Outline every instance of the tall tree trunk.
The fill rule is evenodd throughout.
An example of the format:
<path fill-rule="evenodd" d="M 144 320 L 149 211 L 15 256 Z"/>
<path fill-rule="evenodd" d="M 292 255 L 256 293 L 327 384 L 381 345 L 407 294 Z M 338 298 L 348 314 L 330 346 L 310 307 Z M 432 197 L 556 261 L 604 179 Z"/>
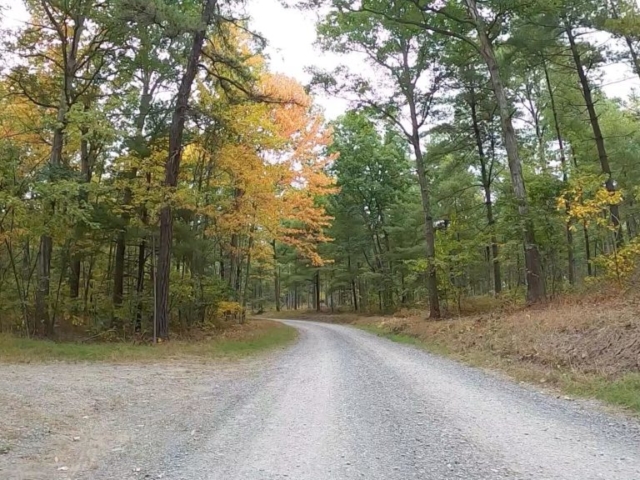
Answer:
<path fill-rule="evenodd" d="M 49 164 L 53 173 L 61 165 L 64 142 L 64 136 L 67 125 L 67 113 L 71 107 L 70 102 L 73 90 L 77 66 L 78 51 L 85 24 L 85 18 L 80 14 L 74 19 L 75 25 L 66 32 L 58 31 L 62 43 L 63 63 L 63 84 L 60 94 L 55 127 L 53 135 Z M 50 320 L 49 305 L 51 263 L 53 248 L 53 239 L 49 234 L 43 234 L 40 239 L 40 250 L 37 264 L 38 280 L 35 298 L 35 318 L 36 324 L 42 324 L 44 328 L 44 335 L 51 336 L 55 327 Z M 50 203 L 49 208 L 51 215 L 55 210 L 55 204 Z"/>
<path fill-rule="evenodd" d="M 130 219 L 129 213 L 125 210 L 122 216 L 122 227 L 118 232 L 116 240 L 115 262 L 114 275 L 113 298 L 114 307 L 118 307 L 122 305 L 123 301 L 126 245 L 127 231 Z M 151 107 L 152 95 L 151 90 L 152 90 L 150 77 L 147 73 L 144 77 L 138 115 L 135 120 L 136 133 L 135 136 L 135 146 L 140 150 L 136 153 L 140 156 L 140 152 L 144 139 L 144 127 Z M 124 189 L 123 202 L 125 209 L 130 205 L 133 199 L 133 193 L 130 186 L 126 185 Z M 138 176 L 137 168 L 130 168 L 125 175 L 126 180 L 133 180 Z"/>
<path fill-rule="evenodd" d="M 633 41 L 633 38 L 625 34 L 623 37 L 627 45 L 632 62 L 632 68 L 636 74 L 640 77 L 640 59 L 637 51 Z M 609 13 L 613 19 L 620 20 L 620 12 L 619 12 L 616 4 L 616 0 L 614 0 L 609 3 L 608 1 L 608 7 Z"/>
<path fill-rule="evenodd" d="M 147 236 L 143 235 L 138 248 L 137 277 L 136 287 L 137 303 L 135 330 L 137 332 L 141 331 L 142 327 L 142 319 L 144 307 L 143 295 L 144 293 L 144 282 L 146 262 L 146 256 Z M 141 214 L 141 219 L 144 226 L 148 228 L 148 213 L 146 207 L 143 206 Z M 151 187 L 151 173 L 147 172 L 146 176 L 147 188 L 146 186 L 148 192 Z M 150 275 L 150 283 L 155 286 L 154 277 Z M 155 251 L 150 253 L 155 256 Z"/>
<path fill-rule="evenodd" d="M 315 294 L 315 307 L 317 312 L 321 312 L 321 294 L 320 289 L 321 285 L 320 280 L 320 270 L 318 269 L 315 274 L 314 292 Z"/>
<path fill-rule="evenodd" d="M 176 105 L 173 113 L 169 136 L 169 148 L 167 161 L 165 167 L 165 186 L 173 190 L 177 185 L 182 152 L 182 143 L 187 112 L 192 86 L 197 72 L 202 50 L 208 27 L 212 20 L 217 0 L 206 0 L 203 9 L 199 26 L 194 35 L 186 69 L 182 79 L 176 99 Z M 167 339 L 169 334 L 169 284 L 172 242 L 173 238 L 173 220 L 172 211 L 170 205 L 164 205 L 160 213 L 160 229 L 159 248 L 156 285 L 157 291 L 156 303 L 158 336 L 163 339 Z"/>
<path fill-rule="evenodd" d="M 79 298 L 80 286 L 80 278 L 81 274 L 82 264 L 81 260 L 77 254 L 74 254 L 70 264 L 69 288 L 70 294 L 70 298 L 75 299 Z"/>
<path fill-rule="evenodd" d="M 41 331 L 46 336 L 50 336 L 53 332 L 53 325 L 50 325 L 50 318 L 49 305 L 51 265 L 53 246 L 53 239 L 49 234 L 45 234 L 40 237 L 40 242 L 39 251 L 37 259 L 37 286 L 35 296 L 35 319 L 37 331 Z M 66 93 L 62 93 L 57 116 L 57 127 L 54 132 L 51 154 L 49 163 L 54 170 L 60 166 L 62 155 L 66 117 L 67 105 Z M 50 202 L 48 208 L 52 215 L 56 207 L 54 203 Z"/>
<path fill-rule="evenodd" d="M 47 235 L 40 236 L 39 250 L 37 260 L 37 286 L 35 296 L 35 322 L 34 333 L 38 334 L 42 332 L 45 336 L 49 329 L 49 303 L 48 303 L 50 288 L 50 269 L 52 249 L 52 241 L 51 237 Z"/>
<path fill-rule="evenodd" d="M 89 126 L 82 126 L 81 131 L 82 136 L 81 143 L 81 181 L 87 185 L 91 183 L 92 175 L 92 168 L 97 156 L 96 146 L 90 143 L 87 137 L 90 131 Z M 70 297 L 74 299 L 79 297 L 81 267 L 82 257 L 79 252 L 75 252 L 71 255 L 70 264 L 70 274 L 69 279 Z M 84 208 L 84 204 L 88 202 L 88 191 L 82 187 L 79 197 L 80 208 Z M 88 99 L 84 105 L 84 109 L 85 113 L 89 111 L 90 107 Z M 81 236 L 81 228 L 76 228 L 76 240 Z"/>
<path fill-rule="evenodd" d="M 252 224 L 250 229 L 247 248 L 246 255 L 246 260 L 244 281 L 244 285 L 240 284 L 240 298 L 239 303 L 244 309 L 246 305 L 246 294 L 248 287 L 249 283 L 251 263 L 252 257 L 252 251 L 254 242 L 255 224 Z"/>
<path fill-rule="evenodd" d="M 401 70 L 401 75 L 405 80 L 403 86 L 403 91 L 408 104 L 411 122 L 411 130 L 404 132 L 413 149 L 415 157 L 424 221 L 424 232 L 426 247 L 427 271 L 426 280 L 429 302 L 430 318 L 435 319 L 441 318 L 441 313 L 438 289 L 435 241 L 435 232 L 431 207 L 431 197 L 429 180 L 427 176 L 425 156 L 422 149 L 420 131 L 425 119 L 420 120 L 419 117 L 415 87 L 415 83 L 410 80 L 414 75 L 410 61 L 410 46 L 406 41 L 403 45 Z M 421 113 L 426 116 L 426 112 Z"/>
<path fill-rule="evenodd" d="M 568 23 L 565 29 L 580 82 L 584 100 L 585 100 L 590 122 L 592 128 L 600 162 L 602 172 L 606 177 L 605 185 L 608 192 L 613 193 L 617 190 L 614 182 L 603 135 L 600 124 L 599 117 L 596 111 L 590 83 L 587 77 L 572 27 Z M 624 243 L 622 224 L 620 220 L 619 207 L 617 204 L 611 204 L 609 209 L 610 215 L 610 220 L 615 230 L 615 239 L 617 247 L 621 247 Z"/>
<path fill-rule="evenodd" d="M 359 311 L 358 293 L 357 289 L 356 280 L 352 278 L 351 283 L 351 288 L 354 311 L 357 312 Z"/>
<path fill-rule="evenodd" d="M 438 290 L 437 273 L 436 267 L 435 232 L 433 218 L 431 210 L 429 184 L 426 175 L 426 171 L 418 134 L 415 134 L 414 149 L 416 158 L 417 168 L 419 179 L 421 198 L 425 222 L 424 226 L 426 245 L 427 262 L 428 266 L 427 275 L 427 287 L 429 299 L 430 318 L 435 319 L 441 318 L 441 314 Z"/>
<path fill-rule="evenodd" d="M 229 287 L 233 289 L 237 299 L 236 282 L 236 277 L 238 269 L 239 246 L 238 235 L 234 233 L 231 235 L 230 244 L 229 272 L 228 279 L 229 283 Z"/>
<path fill-rule="evenodd" d="M 475 89 L 471 86 L 471 100 L 470 105 L 471 109 L 473 129 L 479 155 L 481 171 L 481 176 L 485 199 L 485 210 L 488 224 L 491 234 L 491 261 L 493 272 L 494 288 L 494 292 L 497 296 L 502 290 L 501 272 L 499 257 L 499 249 L 495 229 L 495 221 L 493 213 L 493 202 L 491 196 L 492 175 L 491 168 L 487 169 L 487 160 L 484 149 L 484 145 L 480 130 L 477 109 L 477 104 L 475 94 Z"/>
<path fill-rule="evenodd" d="M 550 101 L 554 122 L 556 137 L 558 144 L 564 185 L 568 187 L 568 164 L 566 156 L 564 140 L 562 134 L 555 99 L 555 93 L 553 89 L 547 65 L 545 60 L 543 60 L 543 66 L 547 88 L 550 97 Z M 570 285 L 574 285 L 576 280 L 575 277 L 575 269 L 574 246 L 573 233 L 571 227 L 571 221 L 567 220 L 565 227 L 566 233 L 567 243 L 568 277 Z M 568 216 L 572 208 L 570 202 L 567 200 L 565 202 L 565 211 Z"/>
<path fill-rule="evenodd" d="M 588 275 L 589 277 L 593 276 L 593 269 L 591 260 L 592 256 L 591 254 L 590 237 L 587 224 L 586 225 L 586 221 L 583 225 L 583 231 L 585 244 L 586 258 Z"/>
<path fill-rule="evenodd" d="M 356 282 L 356 278 L 352 274 L 351 269 L 352 265 L 351 260 L 351 255 L 347 255 L 347 267 L 351 281 L 352 300 L 353 300 L 354 311 L 359 311 L 359 305 L 357 291 Z"/>
<path fill-rule="evenodd" d="M 274 290 L 276 310 L 277 312 L 281 312 L 281 303 L 280 298 L 281 294 L 280 277 L 280 268 L 278 263 L 277 250 L 277 246 L 275 238 L 272 242 L 273 253 L 274 267 Z"/>
<path fill-rule="evenodd" d="M 544 301 L 546 297 L 544 279 L 540 254 L 535 238 L 534 225 L 530 215 L 525 183 L 522 171 L 522 166 L 518 150 L 518 140 L 513 126 L 511 108 L 506 93 L 495 52 L 487 33 L 487 28 L 483 19 L 479 13 L 476 0 L 465 0 L 469 13 L 475 24 L 480 44 L 480 53 L 488 68 L 494 93 L 498 107 L 513 189 L 521 218 L 524 244 L 527 285 L 527 302 L 532 303 Z"/>
<path fill-rule="evenodd" d="M 425 160 L 421 145 L 420 132 L 417 109 L 414 96 L 413 90 L 410 86 L 410 91 L 407 97 L 409 104 L 412 125 L 411 138 L 411 142 L 414 152 L 418 176 L 424 221 L 424 232 L 426 243 L 427 271 L 427 286 L 429 301 L 430 318 L 435 319 L 441 318 L 441 314 L 438 290 L 437 271 L 436 264 L 435 235 L 434 224 L 431 209 L 431 202 L 429 181 L 427 177 Z M 405 68 L 408 68 L 408 63 L 407 52 L 405 52 Z"/>
<path fill-rule="evenodd" d="M 143 305 L 142 296 L 144 289 L 145 266 L 146 262 L 146 242 L 144 238 L 140 242 L 138 249 L 137 276 L 136 283 L 137 306 L 136 310 L 135 331 L 139 333 L 142 329 L 142 319 Z"/>

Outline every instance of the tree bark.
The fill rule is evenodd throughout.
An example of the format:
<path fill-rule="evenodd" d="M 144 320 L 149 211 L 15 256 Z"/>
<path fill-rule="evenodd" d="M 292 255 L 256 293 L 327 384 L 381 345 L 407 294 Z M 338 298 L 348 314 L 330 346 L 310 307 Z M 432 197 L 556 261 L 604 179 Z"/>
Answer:
<path fill-rule="evenodd" d="M 485 199 L 485 208 L 487 220 L 491 233 L 491 261 L 493 273 L 494 287 L 494 292 L 497 296 L 502 290 L 501 272 L 499 257 L 499 249 L 497 239 L 495 232 L 495 221 L 493 213 L 493 204 L 491 196 L 491 188 L 492 182 L 490 169 L 487 169 L 487 160 L 484 149 L 484 145 L 480 130 L 477 112 L 477 106 L 474 88 L 470 88 L 471 99 L 470 105 L 471 109 L 473 129 L 479 155 L 481 171 L 481 176 Z"/>
<path fill-rule="evenodd" d="M 314 292 L 315 294 L 315 307 L 317 312 L 321 312 L 321 303 L 320 305 L 321 298 L 320 285 L 321 287 L 320 278 L 320 270 L 318 269 L 315 274 Z"/>
<path fill-rule="evenodd" d="M 37 262 L 37 285 L 35 297 L 35 319 L 37 327 L 42 327 L 42 332 L 45 336 L 49 336 L 53 330 L 53 326 L 50 326 L 49 301 L 50 287 L 51 262 L 53 247 L 53 239 L 49 234 L 43 234 L 40 239 L 40 244 Z M 64 140 L 64 133 L 66 128 L 67 96 L 66 92 L 62 92 L 56 120 L 57 126 L 54 131 L 49 164 L 53 171 L 58 168 L 61 163 Z M 55 204 L 50 201 L 49 206 L 50 214 L 53 214 L 55 210 Z"/>
<path fill-rule="evenodd" d="M 69 110 L 77 66 L 77 58 L 80 40 L 84 29 L 85 18 L 80 15 L 75 19 L 74 27 L 58 33 L 63 44 L 62 49 L 63 57 L 63 83 L 60 94 L 49 162 L 54 177 L 55 171 L 61 164 L 64 142 L 64 136 L 67 125 L 67 114 Z M 49 304 L 51 265 L 53 246 L 53 239 L 49 234 L 43 234 L 40 240 L 40 249 L 37 262 L 38 279 L 35 300 L 35 317 L 36 325 L 41 324 L 45 335 L 49 336 L 53 334 L 54 326 L 50 321 Z M 55 204 L 49 203 L 49 210 L 52 215 L 55 210 Z M 68 35 L 69 31 L 73 32 L 69 39 Z"/>
<path fill-rule="evenodd" d="M 556 137 L 558 144 L 564 185 L 568 187 L 568 164 L 566 156 L 564 140 L 562 134 L 555 100 L 555 96 L 546 62 L 543 59 L 543 67 L 553 115 Z M 567 242 L 568 277 L 570 285 L 575 285 L 575 269 L 574 246 L 573 233 L 571 227 L 571 221 L 568 220 L 565 226 Z M 568 215 L 571 210 L 571 204 L 567 199 L 565 202 L 565 211 Z"/>
<path fill-rule="evenodd" d="M 588 113 L 591 126 L 593 131 L 602 173 L 606 175 L 605 186 L 608 192 L 615 193 L 616 189 L 605 145 L 604 137 L 601 128 L 598 115 L 596 111 L 590 83 L 586 74 L 582 60 L 571 25 L 567 25 L 565 29 L 580 82 L 583 95 Z M 618 204 L 611 204 L 609 209 L 610 215 L 610 220 L 615 230 L 615 238 L 617 247 L 620 248 L 624 243 L 624 238 L 620 219 L 619 208 Z"/>
<path fill-rule="evenodd" d="M 475 24 L 480 44 L 480 53 L 488 68 L 494 93 L 498 107 L 513 189 L 522 223 L 522 229 L 524 244 L 526 276 L 527 280 L 527 303 L 536 303 L 546 300 L 545 286 L 540 255 L 536 241 L 533 222 L 530 215 L 525 183 L 522 171 L 522 166 L 518 150 L 518 140 L 513 126 L 511 110 L 492 43 L 487 33 L 484 20 L 479 13 L 476 0 L 465 0 L 469 13 Z"/>
<path fill-rule="evenodd" d="M 436 266 L 435 233 L 431 208 L 430 187 L 426 171 L 426 166 L 420 138 L 420 126 L 413 82 L 408 82 L 405 87 L 411 122 L 410 142 L 414 151 L 424 219 L 424 232 L 426 244 L 427 272 L 427 277 L 426 281 L 429 300 L 429 318 L 434 319 L 441 319 L 441 313 L 438 290 L 437 270 Z M 405 78 L 410 78 L 409 52 L 406 48 L 403 52 L 403 66 Z"/>
<path fill-rule="evenodd" d="M 86 138 L 90 131 L 89 127 L 85 125 L 81 129 L 82 138 L 81 141 L 81 154 L 80 158 L 81 164 L 81 181 L 86 184 L 90 184 L 92 177 L 92 168 L 97 156 L 96 146 L 90 143 L 88 139 Z M 70 265 L 70 273 L 69 280 L 70 296 L 73 300 L 79 297 L 81 267 L 82 263 L 82 257 L 78 252 L 74 252 L 71 256 Z M 88 191 L 84 188 L 80 190 L 79 200 L 81 207 L 88 201 Z M 88 112 L 90 108 L 90 101 L 86 100 L 84 106 L 84 111 Z M 76 227 L 76 240 L 80 237 L 82 230 Z"/>
<path fill-rule="evenodd" d="M 349 274 L 351 278 L 351 289 L 354 311 L 357 312 L 359 311 L 359 305 L 357 291 L 356 282 L 356 278 L 352 274 L 351 270 L 352 268 L 351 256 L 350 253 L 347 257 L 347 267 Z"/>
<path fill-rule="evenodd" d="M 273 252 L 274 268 L 274 290 L 276 311 L 279 312 L 281 311 L 281 303 L 280 298 L 281 294 L 280 277 L 280 268 L 278 262 L 277 251 L 277 247 L 276 240 L 273 240 L 272 243 Z"/>
<path fill-rule="evenodd" d="M 194 35 L 187 65 L 176 99 L 176 105 L 173 113 L 169 137 L 169 148 L 167 161 L 165 167 L 165 186 L 173 190 L 177 185 L 182 152 L 182 143 L 190 94 L 197 71 L 208 27 L 212 20 L 217 0 L 206 0 L 201 16 L 200 25 Z M 167 340 L 169 333 L 169 307 L 170 267 L 173 236 L 173 217 L 170 205 L 164 205 L 160 213 L 160 231 L 157 276 L 157 295 L 156 302 L 158 337 Z"/>
<path fill-rule="evenodd" d="M 586 221 L 583 225 L 583 231 L 585 244 L 586 258 L 588 275 L 589 277 L 593 276 L 593 268 L 591 260 L 592 257 L 591 254 L 590 237 L 587 224 L 586 225 Z"/>

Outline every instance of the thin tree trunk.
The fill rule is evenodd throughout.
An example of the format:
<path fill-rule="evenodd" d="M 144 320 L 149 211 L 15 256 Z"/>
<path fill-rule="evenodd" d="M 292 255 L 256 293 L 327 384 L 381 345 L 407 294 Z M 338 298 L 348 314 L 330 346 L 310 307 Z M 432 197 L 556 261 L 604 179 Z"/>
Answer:
<path fill-rule="evenodd" d="M 138 248 L 137 279 L 136 287 L 137 303 L 135 329 L 136 333 L 142 330 L 142 319 L 144 307 L 143 294 L 144 296 L 144 282 L 146 262 L 146 248 L 148 241 L 146 235 L 143 235 Z M 143 225 L 148 226 L 148 213 L 146 207 L 143 206 L 141 216 L 141 218 Z M 146 173 L 147 191 L 149 191 L 151 187 L 151 173 Z M 154 279 L 151 275 L 150 280 L 151 285 L 155 285 Z M 156 252 L 151 252 L 152 256 Z"/>
<path fill-rule="evenodd" d="M 255 232 L 255 226 L 253 223 L 250 230 L 247 249 L 246 260 L 245 272 L 244 285 L 240 287 L 240 299 L 239 303 L 244 309 L 246 305 L 246 294 L 248 287 L 250 274 L 250 270 L 252 257 L 252 252 L 254 241 L 253 236 Z"/>
<path fill-rule="evenodd" d="M 70 298 L 75 299 L 79 298 L 80 286 L 80 279 L 82 267 L 82 263 L 80 259 L 76 253 L 71 261 L 70 268 L 69 288 L 70 294 Z"/>
<path fill-rule="evenodd" d="M 233 289 L 237 298 L 237 291 L 235 291 L 236 279 L 237 271 L 238 255 L 239 257 L 238 251 L 239 247 L 238 242 L 238 237 L 235 233 L 231 235 L 230 246 L 229 272 L 229 287 Z"/>
<path fill-rule="evenodd" d="M 592 258 L 591 253 L 590 238 L 586 221 L 583 225 L 583 229 L 585 245 L 588 276 L 593 276 L 593 269 L 591 259 Z"/>
<path fill-rule="evenodd" d="M 49 163 L 53 171 L 61 165 L 64 142 L 64 136 L 67 125 L 67 113 L 70 107 L 69 101 L 73 90 L 77 64 L 77 58 L 81 36 L 84 30 L 85 18 L 81 15 L 75 18 L 74 27 L 61 36 L 60 40 L 64 43 L 62 48 L 64 68 L 63 86 L 60 93 L 56 119 L 56 125 L 54 129 Z M 40 249 L 37 268 L 38 278 L 35 300 L 35 318 L 36 324 L 41 324 L 45 335 L 49 336 L 53 334 L 53 325 L 50 321 L 49 303 L 50 287 L 51 263 L 53 248 L 53 238 L 48 234 L 43 234 L 40 239 Z M 48 208 L 53 215 L 56 206 L 51 202 Z M 72 36 L 65 36 L 72 31 Z"/>
<path fill-rule="evenodd" d="M 353 301 L 354 311 L 359 311 L 359 304 L 357 295 L 356 280 L 351 271 L 351 257 L 349 254 L 347 257 L 347 267 L 351 281 L 350 280 L 351 285 L 352 297 Z"/>
<path fill-rule="evenodd" d="M 81 143 L 81 178 L 82 182 L 88 185 L 91 181 L 92 177 L 92 168 L 97 153 L 94 145 L 90 145 L 90 143 L 86 137 L 90 131 L 87 126 L 82 126 L 81 131 L 82 136 Z M 72 252 L 70 262 L 70 272 L 69 281 L 70 297 L 73 299 L 79 298 L 80 280 L 82 257 L 79 252 Z M 82 209 L 88 201 L 88 191 L 82 187 L 79 197 L 79 202 Z M 76 230 L 76 242 L 81 234 L 82 230 L 78 227 Z M 85 113 L 89 111 L 90 106 L 87 100 L 84 106 Z"/>
<path fill-rule="evenodd" d="M 435 234 L 430 202 L 430 195 L 425 166 L 418 135 L 416 133 L 415 139 L 414 150 L 416 154 L 417 170 L 418 171 L 423 211 L 425 222 L 424 228 L 425 232 L 427 260 L 428 265 L 427 276 L 427 287 L 429 299 L 430 318 L 435 319 L 441 318 L 441 314 L 438 290 L 438 285 L 436 263 Z"/>
<path fill-rule="evenodd" d="M 315 298 L 315 303 L 316 311 L 319 312 L 321 311 L 321 307 L 320 300 L 321 302 L 321 297 L 320 286 L 321 288 L 320 279 L 320 272 L 319 268 L 316 272 L 315 277 L 315 284 L 314 288 Z"/>
<path fill-rule="evenodd" d="M 37 285 L 35 297 L 35 316 L 36 328 L 38 332 L 42 332 L 45 336 L 49 336 L 53 329 L 50 325 L 49 298 L 50 290 L 51 261 L 53 248 L 53 240 L 50 235 L 45 234 L 40 237 L 39 253 L 37 259 Z M 61 162 L 64 137 L 66 112 L 67 111 L 66 94 L 61 95 L 60 105 L 58 109 L 57 120 L 58 127 L 54 131 L 52 148 L 49 162 L 53 169 L 57 168 Z M 55 209 L 55 203 L 49 202 L 48 210 L 52 215 Z"/>
<path fill-rule="evenodd" d="M 23 316 L 23 327 L 28 338 L 31 335 L 28 312 L 26 295 L 24 286 L 24 282 L 20 275 L 16 264 L 11 242 L 5 237 L 5 243 L 9 257 L 18 295 L 20 299 L 21 309 Z"/>
<path fill-rule="evenodd" d="M 35 310 L 37 330 L 46 336 L 48 336 L 52 333 L 53 329 L 50 323 L 49 301 L 52 247 L 52 238 L 48 235 L 43 235 L 40 239 L 40 244 L 37 269 L 38 275 L 38 281 L 35 302 Z"/>
<path fill-rule="evenodd" d="M 433 218 L 431 208 L 430 187 L 426 172 L 425 160 L 422 150 L 415 102 L 410 94 L 409 104 L 412 121 L 412 144 L 416 160 L 416 164 L 420 189 L 421 198 L 424 220 L 424 232 L 426 243 L 427 271 L 427 286 L 429 301 L 430 318 L 435 319 L 441 319 L 441 314 L 438 290 L 437 270 L 436 265 L 435 234 Z"/>
<path fill-rule="evenodd" d="M 146 264 L 146 243 L 145 239 L 142 239 L 139 246 L 138 251 L 137 273 L 136 290 L 137 302 L 135 326 L 135 332 L 141 332 L 142 328 L 142 318 L 143 304 L 142 297 L 144 290 L 145 264 Z"/>
<path fill-rule="evenodd" d="M 550 98 L 550 102 L 554 121 L 554 125 L 559 148 L 561 166 L 563 175 L 563 184 L 568 187 L 568 164 L 566 156 L 564 141 L 561 130 L 559 120 L 555 99 L 555 94 L 552 86 L 546 61 L 543 60 L 543 66 L 547 88 Z M 571 221 L 567 220 L 565 227 L 567 242 L 568 277 L 570 285 L 575 285 L 575 267 L 574 248 L 573 233 L 571 229 Z M 565 211 L 568 216 L 572 208 L 570 202 L 567 200 L 565 202 Z"/>
<path fill-rule="evenodd" d="M 424 222 L 424 233 L 426 245 L 427 272 L 426 280 L 429 302 L 430 318 L 435 319 L 441 318 L 441 313 L 438 289 L 435 241 L 435 233 L 431 208 L 430 187 L 427 175 L 425 155 L 422 150 L 420 133 L 421 127 L 424 123 L 429 110 L 418 113 L 417 97 L 415 89 L 416 84 L 409 80 L 415 76 L 410 61 L 410 44 L 404 41 L 402 53 L 401 76 L 404 80 L 402 89 L 409 108 L 411 127 L 410 131 L 405 131 L 405 135 L 413 148 L 418 176 Z M 419 119 L 419 115 L 426 117 Z"/>
<path fill-rule="evenodd" d="M 517 202 L 522 224 L 522 230 L 524 243 L 526 275 L 527 279 L 527 302 L 532 303 L 544 301 L 546 296 L 540 253 L 536 242 L 533 222 L 530 216 L 529 208 L 521 161 L 519 155 L 517 137 L 513 126 L 511 110 L 492 43 L 488 36 L 486 24 L 479 13 L 476 0 L 465 0 L 470 16 L 474 20 L 480 44 L 480 53 L 488 68 L 494 93 L 498 107 L 514 193 Z"/>
<path fill-rule="evenodd" d="M 605 185 L 608 192 L 612 193 L 616 192 L 615 182 L 614 182 L 608 156 L 605 145 L 604 137 L 602 132 L 598 115 L 596 111 L 592 93 L 590 83 L 584 69 L 584 67 L 575 37 L 571 26 L 567 24 L 566 31 L 582 90 L 595 140 L 601 167 L 602 173 L 606 175 Z M 619 206 L 616 204 L 611 204 L 609 209 L 610 213 L 610 220 L 615 230 L 615 239 L 617 247 L 620 248 L 624 243 L 624 239 L 621 221 L 620 222 Z"/>
<path fill-rule="evenodd" d="M 280 268 L 278 262 L 277 251 L 277 247 L 276 240 L 273 240 L 272 243 L 273 252 L 274 268 L 274 288 L 276 311 L 281 312 L 281 303 L 280 299 L 281 295 L 280 276 Z"/>
<path fill-rule="evenodd" d="M 494 291 L 496 295 L 500 294 L 502 287 L 501 273 L 499 257 L 499 249 L 497 239 L 495 232 L 495 221 L 493 213 L 493 202 L 491 196 L 491 188 L 492 182 L 490 169 L 487 169 L 487 161 L 479 125 L 475 92 L 473 86 L 470 91 L 471 95 L 471 102 L 470 102 L 474 134 L 477 146 L 480 162 L 483 187 L 485 198 L 485 210 L 488 224 L 491 234 L 491 262 L 493 271 Z"/>
<path fill-rule="evenodd" d="M 169 136 L 169 147 L 168 156 L 165 168 L 165 186 L 171 189 L 177 187 L 182 150 L 182 143 L 187 112 L 192 86 L 197 72 L 201 54 L 208 27 L 211 22 L 217 2 L 216 0 L 206 0 L 200 20 L 200 25 L 194 35 L 187 66 L 180 85 L 176 100 L 176 104 L 172 119 Z M 169 334 L 169 309 L 170 267 L 173 236 L 173 217 L 170 205 L 164 205 L 160 213 L 160 229 L 159 248 L 156 285 L 157 291 L 156 301 L 158 338 L 167 339 Z"/>

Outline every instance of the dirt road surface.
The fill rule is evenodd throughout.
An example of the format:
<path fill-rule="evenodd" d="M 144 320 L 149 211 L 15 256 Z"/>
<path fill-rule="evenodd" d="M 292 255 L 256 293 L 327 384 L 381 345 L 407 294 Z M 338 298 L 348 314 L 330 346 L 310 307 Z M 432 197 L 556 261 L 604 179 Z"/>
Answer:
<path fill-rule="evenodd" d="M 640 480 L 640 423 L 606 411 L 595 404 L 559 398 L 403 345 L 399 345 L 346 326 L 287 321 L 301 332 L 299 342 L 285 350 L 234 363 L 134 365 L 0 365 L 0 478 L 4 480 L 108 480 L 151 479 L 190 480 L 352 480 L 462 479 L 471 480 L 529 479 L 542 480 Z"/>

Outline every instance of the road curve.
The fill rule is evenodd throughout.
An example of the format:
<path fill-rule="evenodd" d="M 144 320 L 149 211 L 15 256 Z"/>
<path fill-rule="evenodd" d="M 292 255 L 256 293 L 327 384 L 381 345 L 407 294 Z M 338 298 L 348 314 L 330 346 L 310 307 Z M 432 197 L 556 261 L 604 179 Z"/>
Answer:
<path fill-rule="evenodd" d="M 350 327 L 306 322 L 286 321 L 301 332 L 298 343 L 243 379 L 237 381 L 234 388 L 218 392 L 221 397 L 211 417 L 212 427 L 208 435 L 189 450 L 187 459 L 177 469 L 166 463 L 163 478 L 191 480 L 269 480 L 273 479 L 318 480 L 366 479 L 371 480 L 444 479 L 640 480 L 640 425 L 582 403 L 555 398 L 407 346 L 396 344 Z"/>

